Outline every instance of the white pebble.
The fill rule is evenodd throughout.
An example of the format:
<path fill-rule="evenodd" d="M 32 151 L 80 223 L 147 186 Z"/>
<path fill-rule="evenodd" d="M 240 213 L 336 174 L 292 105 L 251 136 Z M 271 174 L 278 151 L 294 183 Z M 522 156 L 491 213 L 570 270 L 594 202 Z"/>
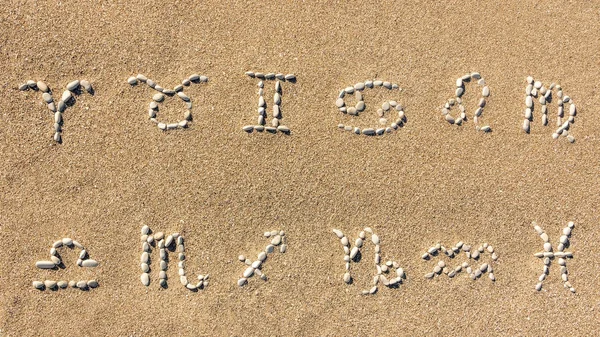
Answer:
<path fill-rule="evenodd" d="M 82 265 L 82 267 L 87 267 L 91 268 L 96 267 L 100 264 L 96 261 L 91 259 L 86 259 L 88 260 L 83 260 Z"/>
<path fill-rule="evenodd" d="M 190 101 L 190 99 L 186 94 L 182 92 L 178 92 L 177 94 L 183 101 L 188 102 Z"/>
<path fill-rule="evenodd" d="M 271 241 L 271 244 L 276 246 L 280 244 L 281 242 L 281 237 L 278 233 L 277 235 L 275 235 Z"/>
<path fill-rule="evenodd" d="M 61 101 L 66 102 L 67 102 L 73 97 L 71 92 L 67 90 L 65 91 L 64 91 L 61 97 Z"/>
<path fill-rule="evenodd" d="M 45 280 L 44 282 L 44 286 L 47 288 L 52 289 L 56 287 L 57 286 L 57 282 L 52 280 Z"/>
<path fill-rule="evenodd" d="M 152 99 L 157 102 L 161 102 L 164 101 L 165 97 L 162 93 L 156 93 L 158 94 L 154 94 Z"/>
<path fill-rule="evenodd" d="M 55 264 L 51 261 L 37 261 L 35 264 L 37 268 L 44 269 L 51 269 L 55 267 Z"/>
<path fill-rule="evenodd" d="M 350 256 L 349 254 L 350 259 L 354 259 L 358 253 L 359 252 L 359 248 L 355 246 L 355 248 L 354 246 L 350 252 Z"/>
<path fill-rule="evenodd" d="M 80 81 L 79 80 L 75 80 L 73 81 L 68 83 L 66 87 L 67 89 L 68 90 L 72 92 L 78 89 L 80 85 Z"/>
<path fill-rule="evenodd" d="M 244 278 L 248 278 L 252 276 L 254 273 L 255 268 L 254 268 L 250 266 L 251 267 L 249 267 L 244 271 L 243 276 Z"/>
<path fill-rule="evenodd" d="M 143 285 L 145 286 L 149 286 L 150 282 L 149 274 L 147 273 L 142 273 L 140 279 Z"/>
<path fill-rule="evenodd" d="M 47 104 L 48 102 L 48 104 L 53 102 L 53 100 L 52 95 L 46 92 L 42 94 L 42 98 Z"/>

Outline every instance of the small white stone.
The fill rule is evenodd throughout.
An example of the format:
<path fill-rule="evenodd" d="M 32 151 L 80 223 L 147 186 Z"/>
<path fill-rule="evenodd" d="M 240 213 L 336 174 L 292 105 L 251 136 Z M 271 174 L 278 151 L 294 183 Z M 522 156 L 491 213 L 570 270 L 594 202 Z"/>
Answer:
<path fill-rule="evenodd" d="M 96 267 L 100 264 L 96 261 L 91 259 L 86 259 L 88 260 L 83 260 L 82 265 L 82 267 L 87 267 L 91 268 Z"/>
<path fill-rule="evenodd" d="M 50 104 L 48 103 L 53 103 L 53 98 L 51 94 L 46 92 L 45 91 L 42 95 L 42 99 L 47 103 Z"/>
<path fill-rule="evenodd" d="M 155 93 L 157 94 L 154 94 L 152 99 L 157 102 L 161 102 L 164 101 L 165 97 L 164 94 L 160 93 Z"/>
<path fill-rule="evenodd" d="M 350 252 L 350 255 L 349 255 L 351 259 L 354 259 L 358 253 L 359 252 L 359 248 L 355 246 L 355 248 L 354 246 Z"/>
<path fill-rule="evenodd" d="M 149 259 L 149 254 L 148 252 L 144 252 L 141 254 L 140 261 L 142 263 L 148 263 Z"/>
<path fill-rule="evenodd" d="M 56 287 L 57 286 L 57 282 L 52 280 L 45 280 L 44 282 L 44 286 L 47 288 L 52 289 Z"/>
<path fill-rule="evenodd" d="M 286 126 L 282 125 L 279 125 L 276 129 L 276 130 L 286 134 L 290 133 L 291 130 Z"/>
<path fill-rule="evenodd" d="M 49 87 L 43 82 L 41 81 L 37 81 L 36 85 L 37 87 L 40 91 L 45 93 L 49 91 Z"/>
<path fill-rule="evenodd" d="M 73 81 L 68 83 L 66 87 L 67 89 L 68 90 L 72 92 L 78 89 L 80 85 L 80 81 L 79 80 L 75 80 Z"/>
<path fill-rule="evenodd" d="M 526 96 L 526 98 L 525 103 L 527 108 L 532 108 L 533 106 L 533 101 L 532 96 Z"/>
<path fill-rule="evenodd" d="M 565 244 L 568 242 L 568 237 L 566 235 L 562 235 L 559 239 L 559 242 L 564 245 Z"/>
<path fill-rule="evenodd" d="M 280 244 L 281 242 L 281 237 L 278 233 L 277 235 L 275 235 L 271 241 L 271 244 L 276 246 Z"/>
<path fill-rule="evenodd" d="M 37 261 L 35 264 L 37 268 L 44 269 L 51 269 L 55 267 L 55 263 L 51 261 Z"/>
<path fill-rule="evenodd" d="M 250 266 L 251 267 L 249 267 L 243 272 L 243 276 L 244 278 L 248 278 L 252 276 L 254 273 L 255 268 L 254 268 Z"/>
<path fill-rule="evenodd" d="M 149 274 L 147 273 L 142 273 L 140 279 L 143 285 L 145 286 L 149 286 L 150 282 Z"/>
<path fill-rule="evenodd" d="M 81 80 L 80 84 L 88 93 L 92 93 L 93 90 L 90 82 L 86 80 Z"/>
<path fill-rule="evenodd" d="M 267 254 L 264 252 L 260 252 L 258 255 L 258 260 L 262 262 L 263 261 L 267 258 Z"/>
<path fill-rule="evenodd" d="M 189 103 L 190 99 L 186 94 L 182 92 L 178 92 L 177 95 L 178 96 L 184 101 Z"/>
<path fill-rule="evenodd" d="M 64 91 L 61 97 L 61 101 L 66 102 L 67 102 L 73 97 L 71 92 L 67 90 L 65 91 Z"/>

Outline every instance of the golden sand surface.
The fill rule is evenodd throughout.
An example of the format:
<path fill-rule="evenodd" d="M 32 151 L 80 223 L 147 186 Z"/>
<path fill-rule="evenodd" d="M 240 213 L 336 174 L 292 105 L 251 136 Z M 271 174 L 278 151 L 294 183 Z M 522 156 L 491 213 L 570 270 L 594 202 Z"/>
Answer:
<path fill-rule="evenodd" d="M 0 26 L 0 335 L 105 335 L 284 336 L 555 335 L 588 336 L 597 334 L 600 317 L 599 174 L 600 92 L 600 4 L 596 1 L 221 1 L 3 1 Z M 185 234 L 188 275 L 211 274 L 208 288 L 194 293 L 179 285 L 176 267 L 169 268 L 169 289 L 159 289 L 156 264 L 149 288 L 139 283 L 140 229 L 145 223 L 155 231 Z M 162 132 L 147 119 L 147 107 L 154 91 L 146 86 L 130 87 L 125 79 L 142 72 L 165 87 L 173 87 L 193 73 L 207 75 L 210 82 L 184 89 L 194 102 L 193 121 L 188 129 Z M 529 136 L 522 131 L 526 76 L 559 84 L 577 102 L 578 114 L 571 130 L 577 142 L 551 139 L 557 105 L 550 105 L 551 126 L 543 127 L 537 110 Z M 359 294 L 371 284 L 373 244 L 363 248 L 364 261 L 353 265 L 354 284 L 345 285 L 342 247 L 331 230 L 336 227 L 353 239 L 364 226 L 371 226 L 381 238 L 383 260 L 396 260 L 407 272 L 407 279 L 398 289 L 381 288 L 373 297 Z M 493 244 L 500 257 L 494 265 L 495 284 L 485 276 L 475 282 L 465 275 L 424 280 L 437 261 L 422 261 L 422 253 L 437 242 L 450 246 L 457 242 Z M 284 83 L 282 111 L 291 135 L 247 134 L 240 129 L 256 121 L 257 81 L 244 75 L 247 70 L 297 74 L 297 83 Z M 490 133 L 476 132 L 472 120 L 460 127 L 445 123 L 439 109 L 453 95 L 456 78 L 473 71 L 482 72 L 492 92 L 482 120 L 494 130 Z M 52 118 L 37 92 L 16 90 L 27 79 L 43 80 L 59 95 L 70 80 L 87 78 L 95 88 L 95 95 L 82 94 L 64 114 L 63 144 L 53 143 Z M 553 262 L 541 293 L 533 290 L 544 264 L 532 255 L 543 247 L 532 227 L 532 220 L 545 229 L 554 245 L 568 220 L 576 223 L 570 244 L 569 279 L 577 291 L 574 295 L 562 287 L 558 263 Z M 408 123 L 397 132 L 379 137 L 359 136 L 336 129 L 339 122 L 371 128 L 377 124 L 376 107 L 383 99 L 395 99 L 405 106 Z M 369 78 L 399 83 L 402 93 L 364 92 L 367 109 L 359 118 L 341 114 L 333 104 L 340 89 Z M 267 244 L 263 231 L 285 229 L 289 247 L 286 253 L 270 255 L 262 270 L 270 277 L 265 283 L 254 276 L 244 288 L 235 284 L 245 268 L 236 258 L 240 253 L 252 257 Z M 76 252 L 61 251 L 67 270 L 37 270 L 35 261 L 47 259 L 52 241 L 69 236 L 85 245 L 100 267 L 84 270 L 75 266 Z M 33 280 L 97 279 L 101 286 L 92 290 L 38 291 L 31 286 Z M 174 97 L 161 104 L 160 121 L 178 121 L 185 106 Z M 473 111 L 478 98 L 473 86 L 466 89 L 467 111 Z M 266 98 L 273 94 L 271 81 L 265 89 Z"/>

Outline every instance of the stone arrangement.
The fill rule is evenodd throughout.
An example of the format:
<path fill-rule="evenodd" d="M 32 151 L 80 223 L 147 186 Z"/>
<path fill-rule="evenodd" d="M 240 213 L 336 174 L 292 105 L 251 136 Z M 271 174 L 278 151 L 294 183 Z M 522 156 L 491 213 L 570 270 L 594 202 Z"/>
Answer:
<path fill-rule="evenodd" d="M 562 87 L 552 82 L 547 89 L 541 81 L 535 81 L 532 76 L 528 76 L 526 80 L 527 81 L 525 101 L 526 106 L 522 128 L 525 133 L 530 133 L 530 125 L 533 120 L 534 100 L 537 98 L 541 106 L 541 121 L 544 126 L 548 126 L 548 109 L 547 104 L 553 101 L 553 89 L 556 89 L 557 103 L 558 107 L 556 124 L 558 128 L 552 135 L 552 139 L 557 139 L 561 136 L 565 136 L 570 143 L 575 143 L 575 137 L 568 132 L 575 120 L 576 112 L 576 107 L 572 99 L 563 93 Z M 565 104 L 569 104 L 568 111 L 569 116 L 565 118 Z"/>
<path fill-rule="evenodd" d="M 341 124 L 337 125 L 340 130 L 351 132 L 358 135 L 362 134 L 367 136 L 382 135 L 397 130 L 403 126 L 407 120 L 402 106 L 394 100 L 390 100 L 383 103 L 381 107 L 377 112 L 379 119 L 379 127 L 362 129 L 358 127 L 354 127 L 350 125 Z M 360 82 L 341 90 L 335 103 L 340 112 L 352 116 L 359 116 L 366 108 L 362 92 L 366 89 L 383 88 L 390 90 L 402 90 L 397 84 L 379 80 L 368 80 L 364 82 Z M 355 106 L 347 107 L 344 99 L 346 95 L 351 95 L 354 94 L 357 102 Z M 397 113 L 397 117 L 392 115 Z"/>
<path fill-rule="evenodd" d="M 473 120 L 476 127 L 476 130 L 484 132 L 490 132 L 492 128 L 488 125 L 479 127 L 479 123 L 486 105 L 486 100 L 490 95 L 490 91 L 489 86 L 486 85 L 485 81 L 478 72 L 472 72 L 474 73 L 467 74 L 461 77 L 456 80 L 455 98 L 449 98 L 442 109 L 442 115 L 449 124 L 453 124 L 459 126 L 467 121 L 467 116 L 466 109 L 463 104 L 462 98 L 466 90 L 465 85 L 470 82 L 476 82 L 481 88 L 482 97 L 479 101 L 478 106 L 475 110 L 473 116 Z M 450 113 L 451 109 L 457 104 L 461 114 L 457 117 L 453 117 Z"/>
<path fill-rule="evenodd" d="M 535 286 L 536 291 L 541 291 L 544 281 L 549 273 L 549 268 L 552 260 L 557 259 L 561 270 L 561 277 L 564 287 L 574 293 L 576 291 L 569 281 L 568 277 L 567 260 L 569 258 L 573 258 L 573 253 L 568 251 L 564 251 L 565 248 L 569 247 L 569 240 L 572 230 L 574 227 L 574 222 L 570 221 L 562 231 L 562 235 L 560 236 L 556 251 L 554 251 L 552 245 L 549 241 L 549 237 L 540 226 L 533 222 L 534 229 L 543 241 L 543 251 L 535 253 L 534 256 L 543 260 L 544 265 L 542 274 L 539 277 L 539 281 Z"/>
<path fill-rule="evenodd" d="M 275 231 L 268 231 L 264 233 L 264 238 L 271 238 L 270 244 L 265 247 L 264 251 L 258 252 L 256 260 L 253 261 L 249 259 L 244 255 L 239 255 L 238 260 L 246 265 L 247 267 L 244 271 L 241 278 L 238 279 L 237 284 L 241 287 L 248 283 L 248 279 L 255 275 L 256 275 L 266 282 L 267 278 L 266 273 L 263 273 L 261 269 L 263 264 L 267 258 L 269 254 L 273 253 L 278 246 L 280 253 L 285 253 L 287 250 L 287 240 L 285 236 L 285 232 L 283 231 L 273 230 Z"/>
<path fill-rule="evenodd" d="M 66 90 L 62 93 L 61 98 L 56 104 L 54 99 L 52 91 L 46 83 L 39 81 L 28 80 L 27 82 L 19 85 L 19 90 L 23 91 L 32 90 L 41 92 L 43 101 L 47 104 L 48 109 L 54 114 L 54 134 L 53 139 L 58 143 L 62 143 L 63 112 L 69 107 L 75 104 L 75 96 L 80 95 L 82 86 L 90 95 L 94 93 L 93 89 L 89 81 L 85 80 L 76 80 L 69 82 L 66 86 Z"/>
<path fill-rule="evenodd" d="M 132 86 L 144 83 L 158 92 L 152 96 L 148 112 L 149 119 L 162 131 L 187 128 L 192 120 L 192 100 L 182 90 L 193 83 L 207 83 L 209 77 L 193 74 L 172 89 L 166 89 L 141 74 L 127 78 L 128 83 Z M 546 88 L 541 81 L 537 81 L 531 76 L 527 76 L 527 81 L 525 101 L 526 106 L 522 128 L 526 134 L 530 133 L 535 101 L 538 100 L 541 106 L 541 121 L 544 126 L 548 126 L 548 104 L 556 99 L 558 107 L 556 129 L 552 136 L 553 140 L 563 136 L 571 143 L 575 143 L 575 138 L 570 132 L 577 113 L 577 109 L 572 98 L 564 94 L 561 85 L 552 83 Z M 290 134 L 290 128 L 282 124 L 282 82 L 296 83 L 295 74 L 267 73 L 248 71 L 244 73 L 249 77 L 258 79 L 258 115 L 256 124 L 245 125 L 242 129 L 247 133 L 262 132 Z M 463 101 L 467 83 L 474 82 L 481 87 L 481 97 L 472 117 L 477 131 L 492 132 L 490 125 L 479 126 L 491 90 L 479 72 L 473 72 L 456 79 L 456 86 L 454 97 L 447 100 L 441 110 L 444 118 L 448 123 L 459 126 L 469 121 Z M 75 104 L 75 97 L 82 93 L 81 88 L 93 95 L 94 90 L 88 80 L 75 80 L 67 83 L 66 88 L 57 102 L 47 84 L 41 81 L 28 80 L 27 82 L 19 84 L 18 89 L 22 91 L 32 90 L 42 92 L 41 97 L 54 116 L 54 140 L 58 143 L 62 143 L 63 122 L 63 112 L 69 107 Z M 377 109 L 380 126 L 372 128 L 362 128 L 346 124 L 337 124 L 340 130 L 369 136 L 382 135 L 397 130 L 405 125 L 407 121 L 403 107 L 396 101 L 390 100 L 382 103 L 381 108 Z M 359 116 L 366 108 L 362 93 L 365 89 L 382 88 L 403 91 L 397 84 L 380 80 L 367 80 L 341 90 L 335 103 L 340 112 L 352 116 Z M 173 123 L 158 122 L 159 104 L 165 101 L 166 97 L 177 95 L 186 105 L 183 119 Z M 268 80 L 275 81 L 271 123 L 267 123 L 267 103 L 264 96 L 264 83 Z M 354 94 L 357 102 L 354 106 L 346 106 L 345 96 Z M 457 105 L 461 115 L 453 116 L 450 112 Z M 552 96 L 556 88 L 556 98 Z M 566 117 L 565 108 L 569 111 Z"/>
<path fill-rule="evenodd" d="M 443 254 L 451 259 L 458 258 L 461 252 L 464 252 L 467 258 L 474 261 L 474 264 L 481 262 L 485 253 L 491 254 L 491 259 L 495 262 L 499 258 L 493 247 L 487 243 L 482 244 L 476 249 L 460 241 L 451 248 L 447 248 L 439 243 L 431 247 L 422 255 L 422 259 L 427 260 L 433 259 L 436 256 Z M 454 277 L 463 271 L 473 280 L 478 279 L 487 272 L 491 281 L 496 281 L 493 271 L 492 262 L 486 263 L 482 263 L 477 266 L 472 266 L 466 261 L 454 267 L 448 266 L 444 261 L 439 260 L 431 272 L 425 274 L 425 279 L 432 279 L 443 274 L 450 278 Z"/>
<path fill-rule="evenodd" d="M 89 258 L 87 251 L 80 243 L 70 238 L 64 238 L 55 242 L 54 242 L 50 250 L 50 260 L 41 260 L 36 262 L 35 266 L 40 269 L 58 269 L 59 266 L 64 266 L 60 256 L 57 250 L 64 246 L 72 249 L 76 248 L 80 249 L 79 257 L 76 264 L 80 267 L 91 268 L 97 267 L 100 264 L 94 260 Z M 87 290 L 91 288 L 95 288 L 99 286 L 98 282 L 95 280 L 90 280 L 86 281 L 82 280 L 78 281 L 62 281 L 46 280 L 44 281 L 33 281 L 33 287 L 39 290 L 43 290 L 48 289 L 53 290 L 64 289 L 69 287 L 74 288 L 78 288 L 82 290 Z"/>
<path fill-rule="evenodd" d="M 152 100 L 149 104 L 149 108 L 148 113 L 150 121 L 157 125 L 159 129 L 164 131 L 182 128 L 187 128 L 190 121 L 192 121 L 192 113 L 191 115 L 192 103 L 190 97 L 183 92 L 184 88 L 194 83 L 204 83 L 208 82 L 208 77 L 194 74 L 183 80 L 181 84 L 176 86 L 172 89 L 166 89 L 159 85 L 154 81 L 139 73 L 137 76 L 128 78 L 127 82 L 132 86 L 138 85 L 139 82 L 144 83 L 153 89 L 157 91 L 157 93 L 153 95 Z M 175 96 L 175 95 L 181 99 L 186 104 L 186 110 L 184 114 L 183 119 L 175 123 L 165 123 L 157 121 L 157 114 L 159 111 L 159 103 L 161 103 L 165 100 L 166 96 Z"/>
<path fill-rule="evenodd" d="M 193 283 L 187 278 L 185 268 L 185 255 L 184 238 L 178 232 L 167 236 L 162 232 L 152 233 L 148 226 L 144 225 L 141 230 L 141 235 L 142 253 L 140 259 L 140 266 L 142 273 L 140 277 L 141 283 L 145 286 L 150 286 L 150 254 L 153 248 L 158 248 L 160 260 L 159 283 L 162 288 L 167 288 L 168 253 L 178 251 L 178 273 L 181 284 L 186 288 L 193 291 L 201 290 L 208 286 L 209 282 L 209 275 L 198 275 L 198 283 Z"/>
<path fill-rule="evenodd" d="M 450 248 L 438 243 L 428 248 L 420 257 L 427 262 L 444 255 L 450 259 L 460 258 L 463 252 L 468 260 L 453 267 L 441 259 L 437 261 L 432 270 L 424 275 L 425 279 L 430 280 L 443 275 L 453 278 L 463 271 L 474 281 L 480 278 L 486 273 L 493 283 L 496 279 L 492 265 L 498 261 L 499 257 L 493 246 L 485 242 L 476 248 L 460 241 Z M 141 238 L 142 253 L 140 258 L 141 282 L 146 287 L 150 285 L 150 257 L 153 249 L 158 249 L 160 261 L 159 281 L 161 288 L 167 288 L 168 252 L 177 252 L 178 273 L 181 284 L 189 290 L 196 291 L 206 288 L 209 283 L 209 275 L 198 275 L 198 282 L 191 282 L 187 279 L 185 267 L 186 256 L 183 236 L 176 232 L 168 236 L 161 232 L 153 233 L 146 224 L 141 229 Z M 374 262 L 376 271 L 370 288 L 360 291 L 364 295 L 376 294 L 380 283 L 390 288 L 398 288 L 406 279 L 405 270 L 395 261 L 382 262 L 380 237 L 369 227 L 365 227 L 354 241 L 354 245 L 344 233 L 336 228 L 332 230 L 341 243 L 344 252 L 345 272 L 341 278 L 347 284 L 352 284 L 351 263 L 359 263 L 364 257 L 360 251 L 370 241 L 374 246 Z M 544 282 L 549 274 L 551 262 L 557 258 L 560 269 L 563 286 L 574 294 L 576 290 L 569 281 L 569 273 L 567 267 L 567 259 L 573 258 L 573 252 L 565 250 L 570 246 L 570 237 L 575 224 L 571 221 L 563 228 L 555 250 L 549 241 L 549 237 L 535 221 L 532 224 L 535 231 L 543 241 L 543 251 L 534 253 L 534 257 L 543 259 L 543 271 L 534 289 L 541 291 Z M 287 237 L 282 229 L 264 232 L 264 237 L 271 240 L 264 250 L 259 252 L 255 260 L 251 260 L 244 255 L 239 255 L 238 260 L 247 267 L 236 283 L 241 287 L 246 285 L 251 277 L 256 275 L 266 282 L 268 276 L 261 270 L 268 256 L 277 250 L 284 254 L 287 250 Z M 70 238 L 64 238 L 53 243 L 50 252 L 50 259 L 36 261 L 35 266 L 39 269 L 48 269 L 57 270 L 65 267 L 57 250 L 63 247 L 80 250 L 76 264 L 80 267 L 95 268 L 100 264 L 89 257 L 87 250 L 78 242 Z M 53 290 L 64 289 L 69 287 L 86 290 L 99 287 L 98 281 L 97 280 L 61 281 L 48 280 L 31 282 L 34 288 L 42 291 L 48 289 Z M 491 260 L 484 261 L 486 255 L 490 255 Z"/>
<path fill-rule="evenodd" d="M 281 82 L 296 82 L 296 76 L 293 74 L 289 74 L 285 75 L 280 73 L 268 73 L 266 74 L 258 72 L 247 71 L 245 74 L 251 78 L 255 78 L 259 79 L 258 86 L 258 110 L 257 125 L 247 125 L 242 128 L 245 132 L 250 133 L 254 131 L 261 132 L 277 133 L 278 131 L 286 134 L 290 134 L 290 129 L 286 126 L 281 124 L 282 116 L 281 110 L 282 92 L 282 86 Z M 264 80 L 275 80 L 275 90 L 273 102 L 271 125 L 266 126 L 267 112 L 266 113 L 267 105 L 264 96 Z"/>
<path fill-rule="evenodd" d="M 358 237 L 355 241 L 354 247 L 350 248 L 350 240 L 339 229 L 333 229 L 333 232 L 340 240 L 344 250 L 345 272 L 342 278 L 345 283 L 349 284 L 354 282 L 350 273 L 351 269 L 351 262 L 357 262 L 363 256 L 360 256 L 360 250 L 367 241 L 367 233 L 370 237 L 371 241 L 375 246 L 374 262 L 376 269 L 376 275 L 374 275 L 371 288 L 367 290 L 363 290 L 360 294 L 367 295 L 377 294 L 379 281 L 386 287 L 395 288 L 401 284 L 406 277 L 404 270 L 400 267 L 398 263 L 394 261 L 388 261 L 384 264 L 381 263 L 381 249 L 379 236 L 373 232 L 371 228 L 367 227 L 359 233 Z M 389 272 L 394 276 L 388 279 Z"/>

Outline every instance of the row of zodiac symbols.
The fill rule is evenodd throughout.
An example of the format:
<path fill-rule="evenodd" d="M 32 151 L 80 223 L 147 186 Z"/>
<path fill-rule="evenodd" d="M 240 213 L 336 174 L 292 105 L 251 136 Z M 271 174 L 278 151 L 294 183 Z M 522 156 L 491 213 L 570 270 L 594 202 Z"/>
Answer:
<path fill-rule="evenodd" d="M 397 100 L 384 101 L 377 111 L 378 123 L 376 127 L 361 128 L 348 124 L 367 109 L 362 92 L 368 89 L 377 89 L 402 92 L 398 84 L 380 80 L 367 80 L 341 90 L 335 102 L 337 108 L 349 122 L 338 124 L 338 128 L 354 134 L 373 136 L 388 134 L 400 129 L 408 122 L 402 103 Z M 185 93 L 184 89 L 195 83 L 208 83 L 208 76 L 193 74 L 171 89 L 162 86 L 141 74 L 128 78 L 127 83 L 133 86 L 143 83 L 156 91 L 149 104 L 148 119 L 161 130 L 165 131 L 188 128 L 192 120 L 192 99 Z M 242 130 L 248 133 L 277 133 L 290 134 L 290 128 L 283 124 L 282 104 L 284 83 L 296 83 L 297 77 L 293 74 L 246 72 L 249 78 L 258 80 L 258 98 L 256 123 L 243 126 Z M 466 124 L 472 118 L 476 130 L 484 132 L 492 132 L 490 125 L 479 125 L 490 94 L 490 89 L 478 71 L 458 77 L 453 97 L 448 99 L 441 109 L 443 117 L 449 124 L 459 126 Z M 561 86 L 552 82 L 547 88 L 541 81 L 535 81 L 530 75 L 527 79 L 525 101 L 526 107 L 522 129 L 529 134 L 533 119 L 534 99 L 538 99 L 541 106 L 541 121 L 544 126 L 548 126 L 548 104 L 556 100 L 557 105 L 557 130 L 551 135 L 555 140 L 562 136 L 572 143 L 576 140 L 570 130 L 575 122 L 576 108 L 572 98 L 565 94 Z M 19 86 L 20 91 L 32 90 L 41 92 L 41 97 L 53 115 L 54 140 L 61 144 L 63 129 L 63 114 L 67 108 L 74 105 L 76 97 L 83 92 L 81 88 L 93 95 L 95 91 L 87 80 L 75 80 L 68 83 L 59 100 L 55 101 L 52 90 L 45 82 L 29 80 Z M 171 97 L 177 97 L 185 103 L 186 110 L 181 120 L 169 123 L 158 121 L 159 105 Z M 481 97 L 470 118 L 462 99 L 470 82 L 481 86 Z M 271 120 L 268 124 L 268 104 L 265 98 L 265 81 L 275 81 L 274 87 Z M 357 103 L 353 106 L 347 106 L 347 96 L 353 94 Z M 451 112 L 456 106 L 461 112 L 453 117 Z M 566 104 L 568 104 L 568 117 L 564 117 Z M 557 98 L 552 97 L 555 89 Z"/>
<path fill-rule="evenodd" d="M 438 243 L 428 248 L 421 258 L 425 261 L 437 260 L 432 271 L 426 274 L 424 278 L 430 280 L 444 275 L 451 279 L 463 272 L 475 281 L 487 273 L 492 283 L 496 281 L 494 270 L 499 257 L 493 246 L 485 242 L 477 248 L 461 241 L 450 247 Z M 186 268 L 186 252 L 184 236 L 179 233 L 167 234 L 163 232 L 154 232 L 145 224 L 141 230 L 141 243 L 142 251 L 140 259 L 141 283 L 146 287 L 150 286 L 151 254 L 158 252 L 158 275 L 160 288 L 168 288 L 169 253 L 176 254 L 179 280 L 182 286 L 192 291 L 204 290 L 209 285 L 209 274 L 198 274 L 198 283 L 188 278 Z M 374 247 L 375 274 L 369 289 L 361 290 L 363 295 L 377 294 L 380 284 L 391 289 L 397 289 L 407 280 L 407 273 L 394 259 L 383 262 L 380 237 L 369 227 L 365 227 L 357 236 L 352 245 L 351 239 L 338 229 L 332 229 L 343 247 L 344 255 L 345 271 L 342 278 L 344 283 L 351 284 L 355 281 L 351 275 L 353 263 L 359 263 L 363 258 L 361 251 L 367 244 L 372 243 Z M 555 250 L 543 229 L 534 222 L 534 229 L 543 241 L 543 251 L 535 253 L 535 257 L 543 259 L 543 271 L 534 289 L 541 291 L 543 282 L 549 274 L 551 261 L 557 259 L 561 269 L 561 277 L 564 287 L 575 294 L 575 289 L 568 280 L 567 259 L 573 258 L 573 253 L 566 250 L 570 245 L 569 240 L 575 224 L 571 221 L 563 230 Z M 254 275 L 265 281 L 267 277 L 263 270 L 264 263 L 277 251 L 284 254 L 287 250 L 287 236 L 283 230 L 274 230 L 263 233 L 269 241 L 266 247 L 258 252 L 255 260 L 251 260 L 244 255 L 239 255 L 238 260 L 246 266 L 236 284 L 241 287 L 245 286 Z M 97 267 L 100 263 L 90 258 L 87 250 L 78 242 L 70 238 L 64 238 L 55 242 L 50 249 L 50 259 L 37 261 L 34 265 L 40 269 L 60 270 L 65 268 L 58 250 L 63 247 L 80 249 L 76 266 L 91 268 Z M 41 290 L 56 290 L 70 287 L 85 290 L 96 288 L 100 285 L 96 279 L 84 281 L 57 281 L 49 279 L 42 281 L 33 281 L 34 288 Z M 449 265 L 464 254 L 466 260 L 454 266 Z M 489 254 L 489 260 L 484 256 Z M 444 262 L 444 255 L 448 260 Z"/>

